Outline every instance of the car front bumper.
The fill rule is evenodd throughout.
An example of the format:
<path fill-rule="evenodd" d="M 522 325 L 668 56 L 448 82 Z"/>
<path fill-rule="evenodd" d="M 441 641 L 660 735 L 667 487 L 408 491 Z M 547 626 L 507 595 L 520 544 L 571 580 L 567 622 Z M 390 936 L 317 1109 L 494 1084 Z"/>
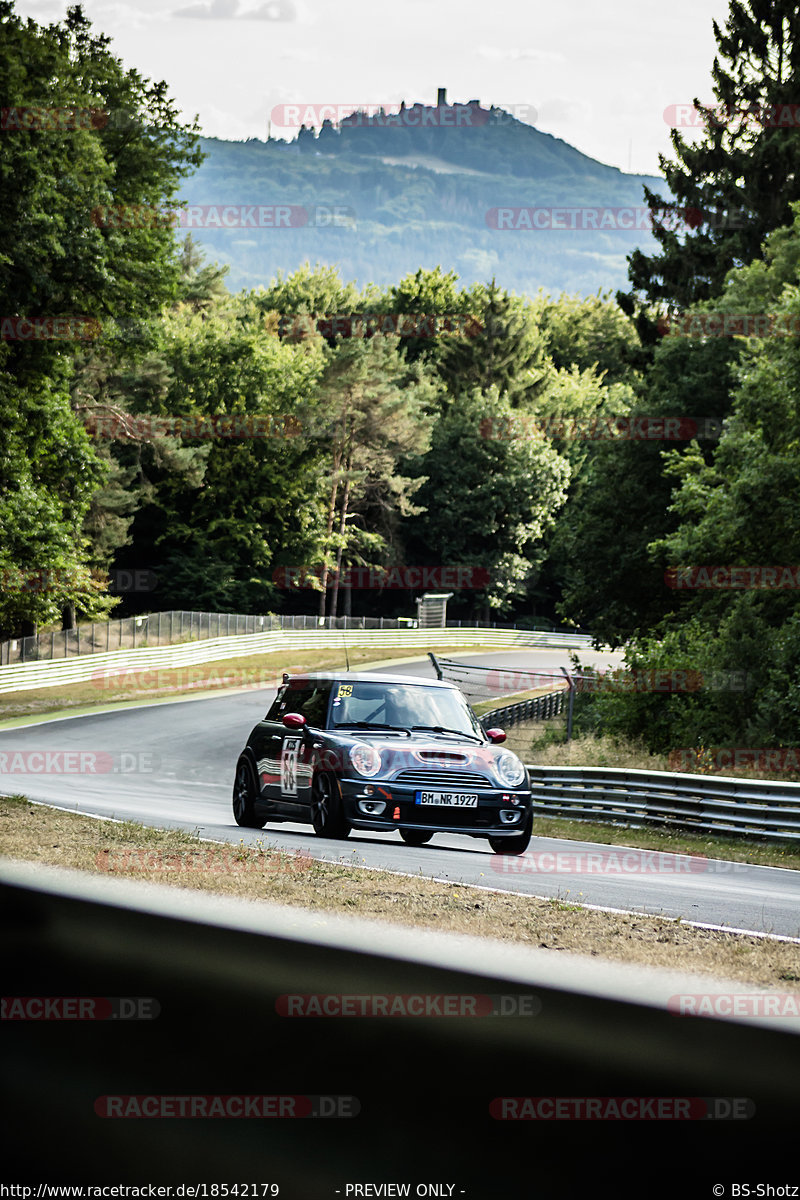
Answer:
<path fill-rule="evenodd" d="M 477 794 L 478 802 L 475 808 L 440 805 L 422 805 L 416 802 L 417 791 L 425 790 L 438 791 L 449 790 L 434 786 L 426 790 L 418 786 L 398 785 L 390 781 L 369 781 L 347 778 L 339 780 L 342 795 L 344 815 L 351 827 L 379 831 L 404 828 L 429 832 L 447 832 L 478 836 L 511 836 L 521 833 L 526 826 L 532 807 L 531 792 L 526 789 L 476 789 L 466 784 L 462 790 L 466 794 Z"/>

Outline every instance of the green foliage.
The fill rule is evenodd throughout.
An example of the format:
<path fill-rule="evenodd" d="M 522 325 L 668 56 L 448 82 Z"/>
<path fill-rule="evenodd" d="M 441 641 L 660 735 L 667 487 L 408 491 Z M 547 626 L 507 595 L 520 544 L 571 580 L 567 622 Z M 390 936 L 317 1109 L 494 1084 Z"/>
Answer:
<path fill-rule="evenodd" d="M 715 104 L 706 110 L 697 99 L 694 104 L 704 112 L 704 127 L 700 140 L 687 139 L 676 129 L 671 136 L 675 160 L 660 155 L 660 163 L 672 201 L 667 203 L 651 189 L 645 188 L 647 202 L 666 218 L 653 226 L 662 253 L 651 256 L 638 249 L 630 257 L 630 278 L 634 288 L 653 300 L 682 308 L 720 293 L 729 269 L 760 257 L 766 234 L 790 221 L 790 202 L 800 199 L 800 177 L 794 168 L 800 144 L 800 130 L 794 117 L 800 79 L 800 13 L 792 0 L 732 0 L 725 27 L 713 23 L 719 51 L 712 68 Z M 704 218 L 696 229 L 684 235 L 675 230 L 674 212 L 693 212 Z M 789 114 L 789 120 L 781 121 L 781 110 Z"/>
<path fill-rule="evenodd" d="M 635 381 L 636 372 L 632 364 L 638 349 L 638 338 L 632 322 L 609 295 L 598 292 L 595 296 L 563 295 L 557 300 L 547 300 L 543 302 L 541 314 L 541 327 L 546 339 L 547 350 L 557 368 L 577 368 L 581 371 L 596 370 L 607 384 Z"/>
<path fill-rule="evenodd" d="M 675 487 L 670 508 L 674 528 L 651 544 L 652 560 L 666 567 L 795 566 L 800 559 L 800 540 L 795 501 L 800 487 L 800 351 L 796 337 L 769 336 L 740 341 L 739 359 L 731 362 L 733 401 L 723 434 L 709 461 L 695 448 L 682 455 L 667 455 L 667 472 Z M 746 688 L 705 688 L 689 696 L 603 698 L 600 702 L 607 727 L 641 734 L 652 748 L 730 745 L 770 747 L 798 745 L 800 623 L 795 591 L 761 587 L 750 589 L 712 588 L 674 590 L 662 619 L 628 651 L 628 661 L 648 670 L 663 664 L 683 666 L 723 680 L 728 672 L 746 673 Z M 733 312 L 757 295 L 778 320 L 785 319 L 793 328 L 800 319 L 800 214 L 791 229 L 777 231 L 768 241 L 763 259 L 731 273 L 719 306 Z"/>
<path fill-rule="evenodd" d="M 0 346 L 0 560 L 7 582 L 0 597 L 0 630 L 8 633 L 32 631 L 34 624 L 78 611 L 93 618 L 113 606 L 94 567 L 124 535 L 126 502 L 120 493 L 126 482 L 106 455 L 98 454 L 88 439 L 79 412 L 84 366 L 94 358 L 81 340 L 95 336 L 106 317 L 142 320 L 177 292 L 179 259 L 169 223 L 145 220 L 140 227 L 115 228 L 97 214 L 111 206 L 143 206 L 144 211 L 158 213 L 175 201 L 180 182 L 200 161 L 195 129 L 181 126 L 163 83 L 151 84 L 134 71 L 126 71 L 108 49 L 108 38 L 94 35 L 80 8 L 70 8 L 63 23 L 42 27 L 17 16 L 8 0 L 0 0 L 0 93 L 10 113 L 0 143 L 0 311 L 5 321 L 21 317 L 37 323 L 35 337 L 4 340 Z M 117 508 L 119 524 L 113 532 L 97 510 L 96 496 L 106 486 L 105 511 Z M 40 336 L 58 319 L 67 319 L 67 337 Z M 46 587 L 25 587 L 23 581 L 48 571 Z M 35 114 L 30 129 L 15 115 L 24 109 Z"/>
<path fill-rule="evenodd" d="M 434 427 L 430 450 L 415 468 L 428 477 L 416 496 L 425 512 L 409 521 L 409 537 L 425 563 L 484 567 L 489 572 L 489 586 L 474 598 L 500 612 L 507 611 L 514 600 L 525 599 L 544 533 L 550 528 L 565 497 L 570 471 L 568 462 L 545 441 L 519 441 L 481 436 L 481 429 L 512 421 L 515 410 L 492 386 L 486 393 L 474 388 L 456 398 Z"/>
<path fill-rule="evenodd" d="M 710 461 L 716 444 L 710 439 L 675 442 L 635 439 L 588 442 L 585 464 L 558 525 L 552 545 L 552 571 L 562 590 L 561 615 L 592 631 L 599 640 L 613 646 L 623 645 L 632 634 L 646 631 L 663 618 L 675 603 L 675 594 L 664 585 L 665 556 L 653 557 L 649 546 L 674 531 L 679 519 L 670 507 L 674 478 L 664 470 L 665 453 L 672 463 L 703 464 Z M 730 404 L 731 368 L 739 349 L 728 339 L 691 340 L 665 338 L 657 349 L 653 363 L 630 410 L 631 417 L 681 417 L 684 421 L 699 420 L 698 431 L 705 429 L 704 418 L 710 418 L 720 426 Z"/>

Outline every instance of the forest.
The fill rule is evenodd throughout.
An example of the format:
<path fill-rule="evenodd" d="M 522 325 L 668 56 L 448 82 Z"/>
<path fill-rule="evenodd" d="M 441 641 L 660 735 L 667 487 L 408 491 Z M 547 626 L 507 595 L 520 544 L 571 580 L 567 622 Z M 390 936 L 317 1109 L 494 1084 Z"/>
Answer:
<path fill-rule="evenodd" d="M 473 278 L 422 202 L 423 176 L 382 203 L 396 214 L 408 203 L 438 254 L 391 274 L 397 255 L 371 277 L 318 258 L 313 240 L 302 244 L 306 259 L 244 286 L 165 215 L 184 205 L 209 148 L 197 126 L 181 123 L 166 86 L 126 70 L 77 7 L 50 27 L 24 20 L 0 0 L 2 93 L 20 110 L 59 111 L 58 123 L 6 126 L 0 144 L 3 181 L 0 252 L 0 639 L 87 620 L 174 608 L 228 612 L 412 615 L 411 569 L 456 570 L 450 616 L 523 624 L 545 618 L 590 631 L 599 644 L 625 648 L 631 671 L 692 671 L 710 679 L 746 678 L 746 694 L 721 686 L 664 694 L 621 692 L 592 696 L 580 712 L 583 723 L 640 737 L 654 749 L 699 744 L 798 745 L 800 623 L 794 594 L 800 543 L 796 513 L 800 467 L 800 182 L 797 126 L 757 118 L 794 98 L 800 77 L 800 16 L 791 4 L 733 4 L 726 25 L 716 27 L 715 111 L 706 110 L 700 138 L 674 133 L 662 180 L 645 183 L 641 203 L 656 214 L 651 242 L 627 254 L 627 284 L 526 290 L 490 263 Z M 362 173 L 372 130 L 313 135 L 292 152 L 259 144 L 277 183 L 309 151 L 335 175 L 349 155 Z M 500 122 L 474 130 L 508 157 L 522 188 L 511 124 Z M 149 592 L 113 593 L 112 573 L 140 571 L 157 581 Z M 717 216 L 682 231 L 669 216 L 690 211 Z M 461 230 L 461 251 L 480 249 L 480 238 Z M 225 145 L 210 157 L 217 165 L 243 149 Z M 194 202 L 215 200 L 208 175 Z M 452 153 L 439 137 L 437 157 Z"/>

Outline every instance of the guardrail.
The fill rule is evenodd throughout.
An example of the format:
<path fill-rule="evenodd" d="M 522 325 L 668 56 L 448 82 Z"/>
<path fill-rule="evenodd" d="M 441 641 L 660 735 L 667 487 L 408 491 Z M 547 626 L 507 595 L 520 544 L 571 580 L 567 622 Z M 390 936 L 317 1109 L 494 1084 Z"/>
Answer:
<path fill-rule="evenodd" d="M 255 1181 L 244 1195 L 290 1200 L 357 1195 L 352 1180 L 411 1180 L 407 1194 L 491 1200 L 508 1192 L 510 1146 L 524 1194 L 565 1195 L 565 1181 L 595 1195 L 598 1172 L 613 1183 L 631 1172 L 630 1146 L 645 1134 L 627 1118 L 546 1122 L 502 1119 L 520 1111 L 516 1098 L 546 1099 L 541 1119 L 556 1115 L 550 1097 L 639 1099 L 658 1160 L 656 1196 L 680 1194 L 693 1167 L 674 1146 L 709 1140 L 708 1116 L 718 1116 L 713 1138 L 745 1178 L 763 1177 L 765 1138 L 777 1147 L 792 1144 L 800 1099 L 800 1018 L 767 1008 L 773 991 L 527 947 L 355 919 L 26 864 L 0 863 L 0 947 L 7 996 L 53 998 L 56 1014 L 64 997 L 124 998 L 128 1020 L 3 1020 L 4 1177 L 13 1181 L 85 1185 L 87 1178 L 184 1186 L 172 1196 L 225 1194 L 208 1185 L 234 1179 Z M 293 1016 L 292 1003 L 345 1000 L 435 1001 L 429 1016 Z M 253 1119 L 185 1119 L 178 1103 L 238 1100 L 238 1110 L 211 1112 L 211 1116 L 259 1117 L 243 1109 L 242 1096 L 265 1100 L 285 1096 L 290 1107 Z M 317 1120 L 267 1118 L 311 1115 L 298 1106 L 309 1096 L 329 1103 Z M 692 1016 L 703 996 L 717 1017 Z M 499 1015 L 471 1016 L 470 1002 Z M 681 1098 L 681 1110 L 666 1100 L 666 1120 L 658 1098 Z M 525 1159 L 536 1133 L 535 1161 Z M 426 1179 L 450 1182 L 417 1188 Z"/>
<path fill-rule="evenodd" d="M 348 630 L 346 634 L 336 629 L 283 630 L 212 639 L 173 646 L 147 647 L 0 667 L 0 694 L 47 686 L 58 686 L 97 679 L 99 686 L 106 686 L 110 676 L 126 672 L 145 672 L 281 651 L 340 648 L 344 658 L 344 648 L 402 648 L 424 651 L 432 644 L 457 647 L 473 645 L 510 649 L 529 647 L 583 647 L 591 644 L 588 635 L 570 635 L 518 630 L 500 630 L 476 627 L 450 627 L 443 629 Z"/>
<path fill-rule="evenodd" d="M 800 841 L 800 784 L 615 768 L 552 767 L 528 765 L 535 809 L 539 814 L 587 821 L 633 825 L 652 825 L 699 833 L 749 835 L 779 841 Z"/>
<path fill-rule="evenodd" d="M 320 617 L 307 614 L 240 614 L 178 610 L 170 610 L 99 622 L 84 622 L 69 630 L 54 631 L 0 642 L 0 667 L 10 665 L 141 648 L 174 645 L 186 640 L 192 641 L 287 630 L 401 630 L 418 628 L 418 621 L 412 618 Z M 530 629 L 520 627 L 519 632 L 546 633 L 556 637 L 579 638 L 581 643 L 589 641 L 589 635 L 582 631 L 565 631 L 543 623 Z M 447 629 L 457 628 L 517 631 L 518 627 L 474 620 L 463 621 L 446 622 Z"/>
<path fill-rule="evenodd" d="M 527 720 L 547 720 L 559 715 L 565 708 L 565 699 L 569 694 L 569 689 L 565 688 L 557 691 L 520 701 L 514 704 L 494 709 L 482 715 L 480 721 L 485 730 L 495 724 L 511 726 Z"/>

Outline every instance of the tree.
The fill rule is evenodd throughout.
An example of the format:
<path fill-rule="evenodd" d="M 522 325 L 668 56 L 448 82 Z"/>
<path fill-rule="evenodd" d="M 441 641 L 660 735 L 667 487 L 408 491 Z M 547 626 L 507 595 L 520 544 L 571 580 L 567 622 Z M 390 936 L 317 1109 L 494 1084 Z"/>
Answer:
<path fill-rule="evenodd" d="M 164 83 L 153 84 L 123 66 L 109 51 L 109 38 L 94 35 L 80 8 L 69 8 L 65 22 L 42 28 L 17 16 L 8 0 L 0 0 L 0 91 L 4 97 L 4 126 L 0 146 L 0 311 L 3 315 L 0 379 L 4 417 L 0 563 L 20 580 L 48 570 L 52 588 L 20 595 L 4 609 L 2 624 L 11 633 L 62 614 L 66 626 L 72 623 L 76 607 L 87 615 L 99 615 L 110 608 L 102 583 L 91 574 L 92 548 L 83 526 L 95 491 L 109 476 L 110 464 L 95 452 L 69 399 L 77 362 L 108 318 L 142 321 L 175 293 L 180 269 L 170 222 L 163 214 L 175 202 L 181 181 L 199 162 L 196 128 L 181 125 Z M 133 223 L 122 219 L 122 213 L 139 215 Z"/>
<path fill-rule="evenodd" d="M 800 323 L 800 205 L 795 205 L 795 224 L 770 236 L 760 259 L 731 274 L 715 308 L 736 312 L 756 297 L 776 322 L 761 338 L 741 339 L 740 360 L 732 363 L 733 404 L 714 454 L 708 462 L 696 450 L 666 456 L 673 485 L 670 532 L 654 541 L 650 553 L 660 572 L 671 571 L 662 588 L 670 598 L 661 620 L 647 628 L 628 651 L 628 662 L 647 671 L 660 666 L 689 667 L 707 683 L 692 696 L 676 695 L 660 706 L 656 697 L 618 697 L 602 703 L 603 718 L 619 730 L 643 735 L 654 749 L 733 744 L 752 747 L 797 746 L 800 705 L 800 619 L 797 612 L 796 564 L 800 561 L 800 538 L 795 505 L 800 485 L 800 350 L 795 333 Z M 719 687 L 707 686 L 716 677 Z"/>
<path fill-rule="evenodd" d="M 163 394 L 148 397 L 146 412 L 153 418 L 188 419 L 182 436 L 170 436 L 153 423 L 157 435 L 132 444 L 132 451 L 146 456 L 151 493 L 137 513 L 132 528 L 132 548 L 116 558 L 119 566 L 148 566 L 159 576 L 159 602 L 164 607 L 197 607 L 200 602 L 212 611 L 268 611 L 280 597 L 272 578 L 276 563 L 306 561 L 320 543 L 322 520 L 320 473 L 322 450 L 314 441 L 311 422 L 316 412 L 316 389 L 325 361 L 321 339 L 299 345 L 285 343 L 265 326 L 265 319 L 251 296 L 243 295 L 219 303 L 208 313 L 182 308 L 165 317 L 162 354 L 169 373 Z"/>
<path fill-rule="evenodd" d="M 673 448 L 677 456 L 693 452 L 710 460 L 718 430 L 727 411 L 732 382 L 729 368 L 739 352 L 729 339 L 709 339 L 708 343 L 684 338 L 664 338 L 636 401 L 630 406 L 627 430 L 637 433 L 636 418 L 679 418 L 684 441 L 678 442 L 636 436 L 584 441 L 585 462 L 560 517 L 552 540 L 550 570 L 562 593 L 557 608 L 561 617 L 593 632 L 599 642 L 620 647 L 635 633 L 645 631 L 662 618 L 675 599 L 664 587 L 664 565 L 653 561 L 648 545 L 675 527 L 675 516 L 668 511 L 674 481 L 664 474 L 664 451 Z M 705 418 L 713 419 L 707 430 Z"/>
<path fill-rule="evenodd" d="M 428 477 L 416 495 L 423 512 L 408 522 L 409 538 L 425 564 L 448 566 L 462 565 L 482 568 L 488 573 L 489 585 L 475 596 L 475 601 L 500 613 L 526 597 L 532 570 L 541 556 L 541 540 L 564 501 L 570 472 L 569 463 L 544 439 L 514 439 L 483 436 L 481 430 L 501 429 L 514 419 L 515 411 L 494 387 L 485 392 L 476 387 L 456 398 L 434 428 L 430 450 L 412 469 Z"/>
<path fill-rule="evenodd" d="M 546 347 L 555 367 L 566 369 L 577 367 L 582 371 L 596 369 L 607 384 L 634 381 L 637 374 L 633 365 L 637 356 L 638 340 L 634 325 L 608 293 L 598 293 L 594 296 L 562 295 L 556 300 L 549 299 L 542 301 L 540 324 L 546 339 Z"/>
<path fill-rule="evenodd" d="M 342 281 L 336 268 L 318 263 L 312 268 L 309 262 L 305 262 L 299 269 L 285 276 L 280 272 L 267 288 L 260 289 L 253 294 L 254 301 L 262 311 L 276 312 L 282 315 L 313 314 L 341 314 L 359 311 L 362 303 L 362 294 L 355 284 Z"/>
<path fill-rule="evenodd" d="M 545 384 L 551 365 L 546 352 L 545 340 L 530 302 L 510 295 L 496 285 L 494 279 L 488 289 L 476 288 L 470 299 L 470 311 L 478 317 L 479 329 L 470 336 L 451 336 L 442 339 L 437 365 L 441 377 L 451 395 L 475 387 L 487 392 L 493 387 L 514 406 L 531 401 Z"/>
<path fill-rule="evenodd" d="M 655 214 L 653 229 L 662 253 L 651 256 L 637 250 L 629 257 L 629 276 L 634 289 L 652 301 L 682 308 L 720 293 L 728 270 L 759 258 L 766 233 L 791 221 L 790 203 L 800 198 L 800 173 L 795 169 L 800 145 L 797 99 L 800 82 L 800 11 L 792 0 L 732 0 L 725 29 L 713 22 L 719 52 L 712 69 L 715 104 L 707 107 L 696 99 L 695 106 L 704 118 L 700 141 L 690 142 L 675 128 L 671 136 L 676 161 L 660 156 L 660 166 L 672 199 L 666 200 L 645 187 L 645 198 Z M 697 223 L 695 228 L 683 235 L 680 228 Z"/>
<path fill-rule="evenodd" d="M 394 337 L 376 335 L 369 339 L 343 342 L 332 355 L 320 388 L 320 411 L 326 415 L 321 431 L 328 448 L 329 477 L 321 575 L 320 615 L 325 615 L 330 566 L 335 566 L 329 606 L 331 615 L 336 614 L 342 565 L 377 565 L 399 547 L 397 532 L 400 520 L 419 513 L 412 500 L 422 480 L 414 474 L 406 474 L 401 465 L 421 455 L 428 443 L 436 387 L 420 368 L 407 366 Z"/>

